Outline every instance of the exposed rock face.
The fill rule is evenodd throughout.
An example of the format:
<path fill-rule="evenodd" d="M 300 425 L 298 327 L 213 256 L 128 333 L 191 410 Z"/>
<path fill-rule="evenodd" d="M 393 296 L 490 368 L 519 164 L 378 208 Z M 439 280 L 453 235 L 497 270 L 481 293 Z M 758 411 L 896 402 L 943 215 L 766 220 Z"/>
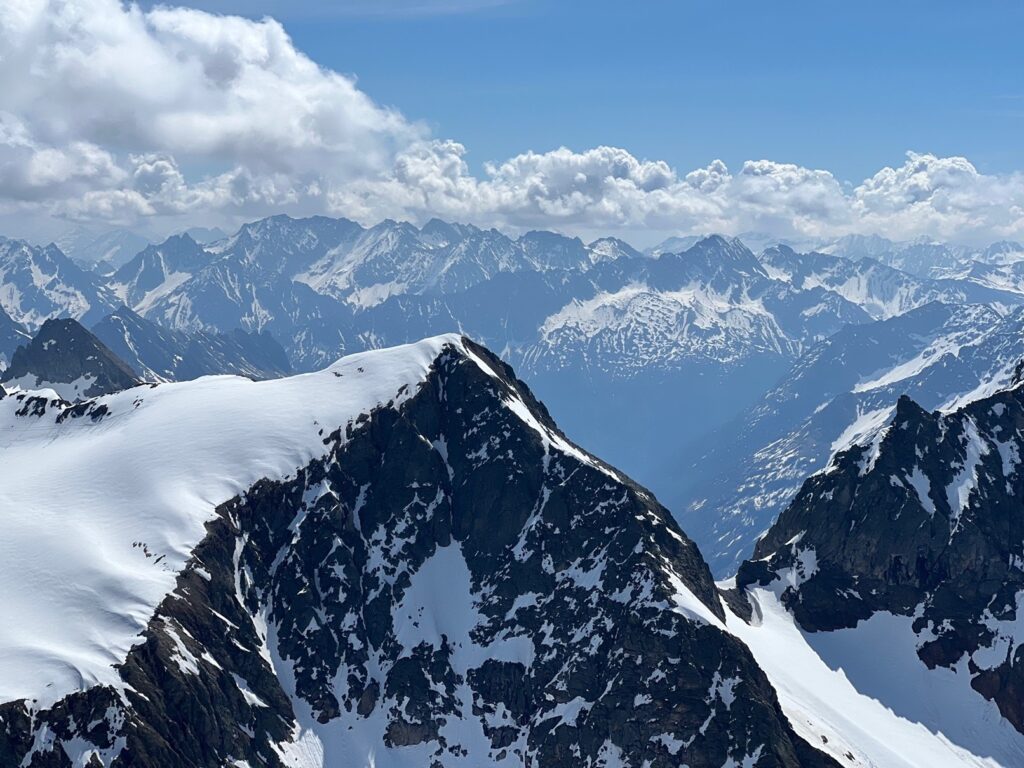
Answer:
<path fill-rule="evenodd" d="M 111 283 L 127 304 L 134 305 L 154 301 L 154 293 L 167 283 L 173 284 L 189 277 L 210 262 L 210 256 L 203 247 L 186 234 L 172 236 L 160 244 L 152 244 L 141 249 L 129 260 L 118 268 L 110 278 Z"/>
<path fill-rule="evenodd" d="M 0 372 L 8 366 L 15 351 L 18 347 L 28 343 L 31 337 L 21 325 L 14 321 L 0 306 Z"/>
<path fill-rule="evenodd" d="M 850 627 L 880 611 L 912 617 L 921 661 L 929 667 L 966 668 L 974 689 L 997 704 L 1002 715 L 1024 733 L 1024 709 L 1021 705 L 1024 663 L 1020 625 L 1024 582 L 1024 478 L 1019 471 L 1024 427 L 1024 390 L 1019 384 L 946 415 L 926 412 L 908 398 L 900 398 L 892 424 L 872 442 L 841 453 L 826 470 L 810 478 L 790 506 L 755 548 L 754 559 L 740 567 L 739 587 L 783 581 L 782 599 L 803 627 L 813 631 Z"/>
<path fill-rule="evenodd" d="M 758 538 L 794 499 L 806 477 L 826 467 L 834 453 L 845 448 L 868 427 L 889 422 L 900 394 L 908 393 L 927 410 L 945 408 L 965 396 L 977 396 L 1006 386 L 1013 372 L 1014 362 L 1024 356 L 1024 313 L 1018 308 L 1003 316 L 988 306 L 932 303 L 885 321 L 845 328 L 809 350 L 759 402 L 717 435 L 681 476 L 698 478 L 692 493 L 679 496 L 660 492 L 658 497 L 679 514 L 682 526 L 699 544 L 715 575 L 729 577 L 750 554 Z"/>
<path fill-rule="evenodd" d="M 395 407 L 384 406 L 343 429 L 323 429 L 329 453 L 282 482 L 262 481 L 219 508 L 194 556 L 120 670 L 122 688 L 91 688 L 38 712 L 30 702 L 9 702 L 0 709 L 0 762 L 30 766 L 161 766 L 395 764 L 434 766 L 524 765 L 533 766 L 814 766 L 834 764 L 795 736 L 767 680 L 743 645 L 720 627 L 725 615 L 707 565 L 652 495 L 566 441 L 543 407 L 497 358 L 466 341 L 446 347 L 415 394 Z"/>
<path fill-rule="evenodd" d="M 225 374 L 243 375 L 255 379 L 268 379 L 286 375 L 291 371 L 285 351 L 268 333 L 250 333 L 237 329 L 227 333 L 216 333 L 200 331 L 190 333 L 163 328 L 141 317 L 126 307 L 121 307 L 91 329 L 93 334 L 144 378 L 153 381 L 174 381 L 187 380 L 206 375 Z"/>
<path fill-rule="evenodd" d="M 15 351 L 9 367 L 0 377 L 1 381 L 27 389 L 52 388 L 63 398 L 70 401 L 99 396 L 136 386 L 139 382 L 133 370 L 77 321 L 68 319 L 46 321 L 31 342 Z"/>

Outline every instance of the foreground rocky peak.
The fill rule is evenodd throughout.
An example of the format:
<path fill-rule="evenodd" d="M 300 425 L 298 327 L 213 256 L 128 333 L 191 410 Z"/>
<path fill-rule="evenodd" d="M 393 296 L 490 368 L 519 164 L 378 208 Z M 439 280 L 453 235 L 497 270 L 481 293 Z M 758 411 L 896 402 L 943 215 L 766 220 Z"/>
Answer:
<path fill-rule="evenodd" d="M 10 365 L 0 376 L 0 381 L 24 389 L 53 389 L 62 398 L 72 401 L 108 394 L 136 386 L 139 382 L 133 370 L 77 321 L 70 319 L 53 319 L 45 322 L 31 341 L 14 352 Z"/>
<path fill-rule="evenodd" d="M 211 418 L 222 401 L 234 433 L 220 437 L 249 451 L 271 451 L 278 405 L 288 396 L 291 430 L 317 429 L 312 460 L 242 485 L 243 493 L 223 497 L 205 519 L 205 531 L 112 677 L 43 705 L 20 699 L 0 706 L 0 756 L 26 766 L 64 765 L 63 757 L 106 766 L 333 765 L 346 760 L 383 766 L 569 765 L 812 766 L 833 764 L 794 735 L 766 678 L 741 642 L 724 630 L 726 615 L 701 555 L 650 494 L 568 441 L 514 373 L 486 350 L 460 337 L 443 337 L 401 352 L 368 353 L 309 376 L 250 385 L 263 420 L 237 422 L 247 404 L 217 399 L 216 390 L 241 386 L 226 378 L 156 389 L 119 424 L 158 416 L 167 397 L 206 393 L 197 413 L 176 418 L 179 439 Z M 180 480 L 183 460 L 196 464 L 195 474 L 223 475 L 225 459 L 172 453 L 157 458 L 165 472 Z M 329 391 L 350 392 L 375 381 L 374 407 L 332 412 Z M 285 465 L 287 460 L 253 457 L 238 464 L 242 479 L 256 466 Z M 115 414 L 128 405 L 121 395 L 99 401 Z M 229 427 L 224 415 L 202 427 L 219 435 Z M 159 558 L 155 535 L 141 544 Z M 216 500 L 219 484 L 202 494 Z M 114 525 L 100 535 L 119 536 Z"/>
<path fill-rule="evenodd" d="M 1018 694 L 1024 684 L 1020 621 L 1024 588 L 1024 527 L 1020 515 L 1024 494 L 1020 464 L 1024 427 L 1024 388 L 1018 383 L 949 413 L 927 412 L 907 397 L 900 399 L 891 422 L 867 441 L 837 455 L 828 468 L 807 480 L 797 496 L 757 545 L 753 559 L 740 567 L 739 588 L 763 585 L 776 589 L 801 626 L 811 631 L 827 631 L 856 626 L 879 615 L 908 617 L 906 633 L 912 637 L 917 657 L 927 668 L 953 670 L 978 694 L 994 702 L 1000 714 L 1019 731 L 1024 732 L 1024 712 Z"/>

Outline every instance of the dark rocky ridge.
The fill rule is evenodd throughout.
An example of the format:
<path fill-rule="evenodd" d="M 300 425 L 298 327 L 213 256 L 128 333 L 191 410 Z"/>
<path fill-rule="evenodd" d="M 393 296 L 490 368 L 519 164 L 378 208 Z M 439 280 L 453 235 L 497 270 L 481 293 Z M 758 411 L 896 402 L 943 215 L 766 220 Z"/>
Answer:
<path fill-rule="evenodd" d="M 134 371 L 77 321 L 70 319 L 46 320 L 32 340 L 15 351 L 8 369 L 0 375 L 0 381 L 6 382 L 34 377 L 39 386 L 75 385 L 79 381 L 80 391 L 58 393 L 66 399 L 82 399 L 111 393 L 136 386 L 139 382 Z"/>
<path fill-rule="evenodd" d="M 31 337 L 23 327 L 15 321 L 0 306 L 0 371 L 8 364 L 17 348 L 29 342 Z"/>
<path fill-rule="evenodd" d="M 628 765 L 712 767 L 754 756 L 758 766 L 835 765 L 794 735 L 767 680 L 743 645 L 714 624 L 724 616 L 708 569 L 694 546 L 651 495 L 597 461 L 568 446 L 542 407 L 504 365 L 481 348 L 467 344 L 468 352 L 452 347 L 439 357 L 417 393 L 398 408 L 385 407 L 323 437 L 329 453 L 284 482 L 263 481 L 221 507 L 187 568 L 121 669 L 125 690 L 95 689 L 68 697 L 43 713 L 16 701 L 0 706 L 0 763 L 68 767 L 67 750 L 86 765 L 137 766 L 286 765 L 282 752 L 303 727 L 346 745 L 347 733 L 420 756 L 423 766 L 472 765 L 578 766 L 625 756 Z M 464 566 L 464 585 L 455 577 L 444 583 L 445 601 L 473 600 L 477 618 L 469 634 L 441 616 L 434 627 L 416 609 L 417 585 L 437 557 Z M 539 431 L 506 405 L 521 402 Z M 681 587 L 694 595 L 682 601 L 691 614 L 675 609 Z M 470 355 L 482 360 L 495 374 L 487 375 Z"/>
<path fill-rule="evenodd" d="M 918 656 L 928 667 L 953 667 L 966 656 L 973 689 L 997 703 L 1000 713 L 1024 733 L 1024 709 L 1020 695 L 1024 681 L 1024 654 L 1012 624 L 1021 609 L 1017 596 L 1024 588 L 1024 477 L 1019 469 L 1024 429 L 1024 389 L 1019 384 L 946 415 L 927 412 L 907 397 L 900 398 L 892 424 L 873 445 L 854 447 L 836 456 L 830 468 L 808 479 L 795 499 L 757 545 L 753 558 L 740 567 L 737 587 L 771 583 L 784 573 L 795 573 L 797 586 L 787 587 L 781 597 L 803 628 L 812 631 L 850 627 L 880 611 L 915 617 L 913 628 L 919 641 Z"/>

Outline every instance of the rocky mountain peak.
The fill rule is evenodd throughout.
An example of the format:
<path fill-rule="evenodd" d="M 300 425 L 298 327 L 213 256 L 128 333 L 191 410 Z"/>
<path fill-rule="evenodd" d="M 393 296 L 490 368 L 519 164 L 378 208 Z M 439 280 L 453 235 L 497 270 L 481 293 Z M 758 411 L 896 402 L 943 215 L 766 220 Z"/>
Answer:
<path fill-rule="evenodd" d="M 142 408 L 127 393 L 101 399 L 103 430 L 123 430 L 120 440 L 105 443 L 159 505 L 175 498 L 174 515 L 138 515 L 136 499 L 124 498 L 123 521 L 111 502 L 89 524 L 107 552 L 129 552 L 128 540 L 143 542 L 130 567 L 143 572 L 169 548 L 187 547 L 191 557 L 167 556 L 180 570 L 156 571 L 167 589 L 141 634 L 115 669 L 89 669 L 105 683 L 70 691 L 44 705 L 14 700 L 0 709 L 0 754 L 32 768 L 43 766 L 54 749 L 95 749 L 129 764 L 167 754 L 166 766 L 261 764 L 283 768 L 314 752 L 325 766 L 345 761 L 442 767 L 605 764 L 820 766 L 836 765 L 795 734 L 767 680 L 743 644 L 725 629 L 726 614 L 701 555 L 651 494 L 570 442 L 511 369 L 485 349 L 462 337 L 445 336 L 405 348 L 349 357 L 320 373 L 271 382 L 247 383 L 228 377 L 144 391 Z M 61 441 L 86 435 L 45 416 L 26 424 Z M 130 449 L 145 434 L 151 449 L 184 442 L 191 451 L 159 451 L 159 474 L 148 456 Z M 12 499 L 21 498 L 32 478 L 2 478 Z M 56 500 L 65 492 L 87 501 L 94 496 L 57 484 L 46 491 Z M 84 586 L 103 582 L 94 562 L 77 581 Z M 46 682 L 20 672 L 6 687 Z M 182 529 L 139 530 L 146 525 L 168 526 L 177 516 Z M 32 751 L 44 734 L 51 748 Z M 84 483 L 81 467 L 67 481 Z"/>
<path fill-rule="evenodd" d="M 1024 503 L 1024 479 L 1019 468 L 1024 442 L 1024 387 L 1016 384 L 950 412 L 928 412 L 906 396 L 899 399 L 892 420 L 864 442 L 836 455 L 829 467 L 808 479 L 793 501 L 755 547 L 753 559 L 740 566 L 739 585 L 777 585 L 782 600 L 803 628 L 815 631 L 852 627 L 880 613 L 911 617 L 918 658 L 927 668 L 961 668 L 975 692 L 994 702 L 1003 716 L 1024 734 L 1024 716 L 1016 693 L 1024 683 L 1020 594 L 1024 594 L 1024 529 L 1018 513 Z"/>
<path fill-rule="evenodd" d="M 738 296 L 743 295 L 759 284 L 770 279 L 768 274 L 753 253 L 738 239 L 727 239 L 719 235 L 711 235 L 698 241 L 688 249 L 679 253 L 665 253 L 650 264 L 649 269 L 652 279 L 657 287 L 668 290 L 678 289 L 689 284 L 700 284 L 717 293 Z"/>
<path fill-rule="evenodd" d="M 46 321 L 29 343 L 18 348 L 13 354 L 10 365 L 0 378 L 5 384 L 23 389 L 53 389 L 63 399 L 73 401 L 96 397 L 136 386 L 139 382 L 134 371 L 77 321 L 70 319 L 52 319 Z"/>
<path fill-rule="evenodd" d="M 568 237 L 555 232 L 534 230 L 526 233 L 517 240 L 527 258 L 540 269 L 568 269 L 577 268 L 582 264 L 588 263 L 586 248 L 578 237 Z"/>

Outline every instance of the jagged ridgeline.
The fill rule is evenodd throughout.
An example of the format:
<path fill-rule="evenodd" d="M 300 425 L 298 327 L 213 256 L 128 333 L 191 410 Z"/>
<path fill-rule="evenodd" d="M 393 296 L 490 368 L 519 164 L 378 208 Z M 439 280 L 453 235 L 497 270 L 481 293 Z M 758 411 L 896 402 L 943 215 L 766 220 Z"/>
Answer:
<path fill-rule="evenodd" d="M 459 336 L 444 336 L 409 346 L 348 357 L 321 372 L 261 383 L 231 376 L 129 390 L 73 405 L 16 391 L 0 400 L 0 435 L 12 435 L 0 467 L 6 533 L 0 567 L 7 597 L 0 644 L 0 765 L 41 766 L 581 766 L 820 766 L 837 764 L 796 736 L 766 676 L 744 644 L 724 629 L 726 615 L 706 563 L 651 494 L 569 442 L 511 370 L 486 350 Z"/>
<path fill-rule="evenodd" d="M 803 637 L 833 669 L 842 668 L 851 683 L 899 716 L 944 736 L 952 747 L 974 755 L 967 764 L 1021 765 L 1024 758 L 1024 652 L 1020 643 L 1024 640 L 1024 475 L 1020 472 L 1024 435 L 1024 395 L 1020 365 L 1010 386 L 950 412 L 927 412 L 908 397 L 901 398 L 888 425 L 867 442 L 837 454 L 827 468 L 807 480 L 792 503 L 756 545 L 754 556 L 740 567 L 738 585 L 751 599 L 735 602 L 755 625 L 785 606 L 806 633 Z"/>

